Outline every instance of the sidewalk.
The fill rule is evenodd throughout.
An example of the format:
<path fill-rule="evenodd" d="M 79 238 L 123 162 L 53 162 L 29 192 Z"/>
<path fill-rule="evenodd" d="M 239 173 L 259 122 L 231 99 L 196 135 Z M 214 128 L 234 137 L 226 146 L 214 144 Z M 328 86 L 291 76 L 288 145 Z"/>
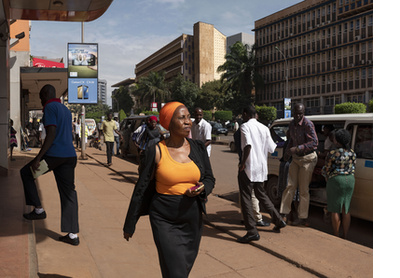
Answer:
<path fill-rule="evenodd" d="M 48 216 L 45 220 L 32 223 L 23 221 L 22 213 L 31 209 L 24 206 L 23 190 L 18 171 L 35 153 L 21 153 L 17 158 L 7 178 L 0 178 L 1 218 L 2 228 L 0 232 L 0 247 L 2 251 L 0 257 L 0 277 L 161 277 L 156 250 L 153 240 L 148 217 L 142 217 L 139 221 L 133 238 L 128 242 L 123 239 L 122 228 L 134 184 L 138 177 L 137 166 L 117 157 L 113 157 L 113 166 L 105 167 L 106 157 L 105 152 L 89 147 L 86 151 L 89 160 L 78 160 L 76 171 L 76 186 L 79 200 L 80 246 L 72 246 L 58 242 L 60 231 L 60 204 L 53 174 L 46 174 L 38 179 L 41 197 Z M 240 223 L 239 207 L 235 203 L 210 195 L 207 207 L 208 212 L 199 254 L 191 273 L 190 277 L 357 277 L 373 277 L 373 250 L 309 228 L 285 227 L 279 235 L 271 232 L 273 226 L 259 229 L 261 240 L 248 244 L 238 244 L 235 239 L 245 234 L 244 228 Z M 12 213 L 8 213 L 11 207 Z"/>

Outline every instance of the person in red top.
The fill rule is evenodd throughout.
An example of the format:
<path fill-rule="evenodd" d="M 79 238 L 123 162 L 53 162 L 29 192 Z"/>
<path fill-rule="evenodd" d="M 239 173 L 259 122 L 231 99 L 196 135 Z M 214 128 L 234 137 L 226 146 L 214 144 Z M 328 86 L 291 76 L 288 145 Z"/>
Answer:
<path fill-rule="evenodd" d="M 309 195 L 309 184 L 311 180 L 313 171 L 317 162 L 317 155 L 315 151 L 318 145 L 318 138 L 315 129 L 314 124 L 304 116 L 305 108 L 301 102 L 294 105 L 294 118 L 289 125 L 289 141 L 284 156 L 284 160 L 289 161 L 292 157 L 292 161 L 289 167 L 289 177 L 288 184 L 282 195 L 282 199 L 280 208 L 280 212 L 285 217 L 290 211 L 294 195 L 297 189 L 299 190 L 299 205 L 297 209 L 298 219 L 291 223 L 293 225 L 308 225 Z"/>

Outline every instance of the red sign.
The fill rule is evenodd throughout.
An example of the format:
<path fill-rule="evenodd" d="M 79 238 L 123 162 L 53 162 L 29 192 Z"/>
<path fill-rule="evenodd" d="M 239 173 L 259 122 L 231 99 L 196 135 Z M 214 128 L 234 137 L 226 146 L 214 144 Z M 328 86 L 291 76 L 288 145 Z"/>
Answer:
<path fill-rule="evenodd" d="M 37 58 L 33 58 L 33 67 L 37 67 L 54 68 L 64 68 L 64 63 L 62 63 L 46 60 Z"/>

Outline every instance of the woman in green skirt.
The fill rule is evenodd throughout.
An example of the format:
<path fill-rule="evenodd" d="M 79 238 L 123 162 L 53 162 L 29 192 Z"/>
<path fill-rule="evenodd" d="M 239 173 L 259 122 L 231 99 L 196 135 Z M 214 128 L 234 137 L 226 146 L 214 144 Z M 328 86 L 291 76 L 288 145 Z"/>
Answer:
<path fill-rule="evenodd" d="M 351 222 L 351 217 L 349 212 L 351 199 L 353 194 L 355 181 L 354 174 L 355 170 L 356 156 L 355 152 L 350 148 L 351 136 L 347 130 L 341 129 L 334 132 L 334 144 L 336 145 L 336 149 L 330 151 L 326 158 L 325 165 L 322 170 L 322 173 L 327 180 L 327 184 L 326 188 L 327 192 L 327 209 L 331 214 L 333 232 L 335 236 L 338 236 L 341 223 L 343 227 L 343 236 L 346 240 Z M 340 214 L 342 214 L 342 219 L 340 218 Z"/>

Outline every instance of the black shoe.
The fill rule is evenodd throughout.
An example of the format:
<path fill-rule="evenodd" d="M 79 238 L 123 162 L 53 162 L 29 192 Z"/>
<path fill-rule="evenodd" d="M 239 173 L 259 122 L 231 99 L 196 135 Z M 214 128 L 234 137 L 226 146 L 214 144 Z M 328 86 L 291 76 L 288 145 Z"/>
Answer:
<path fill-rule="evenodd" d="M 80 241 L 79 242 L 79 237 L 72 239 L 68 236 L 70 235 L 68 233 L 67 235 L 59 237 L 59 241 L 61 241 L 75 246 L 79 245 Z"/>
<path fill-rule="evenodd" d="M 47 216 L 45 211 L 41 212 L 43 213 L 38 214 L 35 212 L 35 208 L 32 212 L 25 214 L 23 214 L 23 217 L 28 220 L 38 220 L 45 219 Z"/>
<path fill-rule="evenodd" d="M 276 224 L 275 224 L 274 228 L 271 230 L 276 233 L 280 233 L 280 229 L 286 227 L 286 225 L 285 221 L 281 220 Z"/>
<path fill-rule="evenodd" d="M 259 220 L 256 224 L 257 226 L 264 227 L 270 226 L 270 223 L 268 222 L 266 222 L 262 220 L 260 222 Z"/>
<path fill-rule="evenodd" d="M 248 243 L 252 241 L 256 241 L 260 239 L 260 238 L 259 234 L 251 235 L 248 233 L 246 235 L 242 237 L 237 239 L 237 242 L 242 243 Z"/>
<path fill-rule="evenodd" d="M 308 221 L 308 219 L 301 219 L 300 218 L 296 219 L 295 221 L 293 221 L 291 225 L 294 226 L 302 226 L 309 227 L 310 225 Z"/>

